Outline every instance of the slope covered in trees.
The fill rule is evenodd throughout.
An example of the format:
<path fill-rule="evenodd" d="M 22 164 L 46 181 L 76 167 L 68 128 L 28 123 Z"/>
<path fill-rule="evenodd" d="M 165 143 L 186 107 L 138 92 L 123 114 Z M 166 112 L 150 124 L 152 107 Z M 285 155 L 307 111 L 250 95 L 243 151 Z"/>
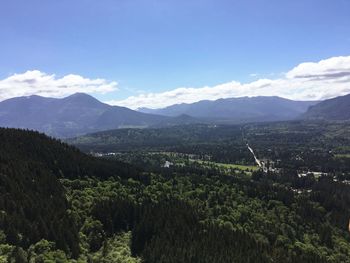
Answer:
<path fill-rule="evenodd" d="M 124 129 L 107 131 L 91 134 L 68 140 L 72 144 L 87 152 L 98 152 L 105 153 L 114 152 L 119 154 L 136 151 L 165 152 L 179 153 L 196 156 L 203 159 L 209 158 L 213 161 L 221 163 L 228 163 L 248 165 L 254 165 L 254 159 L 247 147 L 247 143 L 252 147 L 260 159 L 268 159 L 283 168 L 289 167 L 296 170 L 331 171 L 349 172 L 350 164 L 346 157 L 350 154 L 350 122 L 308 121 L 291 121 L 287 122 L 255 123 L 240 125 L 202 125 L 204 124 L 178 126 L 170 128 L 148 129 Z"/>
<path fill-rule="evenodd" d="M 69 206 L 64 194 L 64 190 L 57 178 L 54 171 L 51 170 L 48 160 L 51 158 L 50 154 L 54 154 L 55 142 L 52 142 L 43 136 L 38 134 L 23 131 L 6 129 L 0 129 L 0 208 L 1 212 L 0 227 L 3 232 L 5 239 L 9 244 L 25 248 L 43 239 L 51 240 L 56 242 L 58 248 L 75 256 L 79 255 L 78 240 L 78 230 L 74 221 L 67 211 Z M 52 162 L 56 162 L 57 158 L 52 158 Z"/>
<path fill-rule="evenodd" d="M 133 263 L 152 262 L 206 262 L 285 262 L 289 263 L 312 262 L 323 263 L 350 262 L 350 236 L 348 230 L 350 214 L 350 187 L 344 180 L 350 173 L 334 171 L 319 177 L 312 174 L 300 177 L 290 163 L 276 172 L 263 172 L 257 169 L 243 170 L 245 166 L 224 166 L 214 161 L 222 162 L 228 157 L 217 154 L 214 160 L 206 161 L 186 159 L 186 154 L 162 152 L 148 152 L 147 137 L 139 134 L 140 130 L 123 130 L 118 140 L 136 141 L 136 145 L 142 152 L 136 153 L 130 147 L 121 154 L 109 155 L 105 158 L 96 158 L 83 154 L 75 148 L 35 132 L 10 129 L 0 129 L 1 190 L 0 203 L 1 207 L 0 262 L 128 262 Z M 293 139 L 293 134 L 304 130 L 298 123 L 286 133 L 285 124 L 243 127 L 237 126 L 228 127 L 224 126 L 213 132 L 214 127 L 196 126 L 189 129 L 177 127 L 180 138 L 173 138 L 182 147 L 188 146 L 201 159 L 202 143 L 212 152 L 232 140 L 231 151 L 239 150 L 248 138 L 257 147 L 264 145 L 261 136 L 271 143 L 276 143 L 279 151 Z M 156 138 L 170 138 L 175 134 L 163 129 L 159 131 L 152 129 L 148 133 L 155 135 L 152 143 L 156 143 Z M 318 142 L 305 135 L 301 143 L 313 144 Z M 161 147 L 178 147 L 165 140 L 159 140 Z M 161 164 L 170 158 L 175 158 L 173 166 L 165 167 Z M 117 160 L 123 160 L 139 166 L 143 171 Z M 287 142 L 277 137 L 279 133 L 287 134 Z M 348 144 L 344 137 L 334 135 L 343 143 Z M 229 155 L 234 160 L 240 153 Z M 302 146 L 298 145 L 291 151 L 296 151 Z M 336 143 L 332 147 L 338 147 L 336 140 L 330 140 Z M 266 150 L 271 156 L 276 153 Z M 327 132 L 332 128 L 324 127 Z"/>
<path fill-rule="evenodd" d="M 302 115 L 304 119 L 312 119 L 335 120 L 350 120 L 350 94 L 343 96 L 341 96 L 323 101 L 318 104 L 314 105 L 309 108 L 307 112 Z"/>
<path fill-rule="evenodd" d="M 122 163 L 96 159 L 81 153 L 76 149 L 39 133 L 13 129 L 0 129 L 0 209 L 1 213 L 0 224 L 4 241 L 15 246 L 26 248 L 42 239 L 54 241 L 57 248 L 74 257 L 78 256 L 80 252 L 79 245 L 78 229 L 75 221 L 70 212 L 68 203 L 65 196 L 65 190 L 57 178 L 79 178 L 89 176 L 96 176 L 100 178 L 105 178 L 118 175 L 124 177 L 139 174 L 129 166 Z"/>

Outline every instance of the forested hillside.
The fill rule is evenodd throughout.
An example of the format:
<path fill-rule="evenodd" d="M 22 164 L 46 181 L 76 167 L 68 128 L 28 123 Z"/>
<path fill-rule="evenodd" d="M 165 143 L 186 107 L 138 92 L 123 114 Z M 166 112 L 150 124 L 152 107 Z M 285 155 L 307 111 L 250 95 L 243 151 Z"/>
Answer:
<path fill-rule="evenodd" d="M 347 157 L 350 152 L 350 122 L 302 121 L 258 123 L 236 125 L 202 125 L 204 124 L 178 126 L 169 128 L 149 129 L 123 129 L 106 131 L 87 135 L 68 140 L 72 144 L 87 152 L 116 153 L 139 151 L 162 152 L 171 152 L 196 155 L 204 158 L 206 156 L 215 162 L 249 165 L 254 164 L 254 158 L 247 148 L 247 142 L 254 150 L 258 157 L 271 160 L 283 167 L 298 170 L 303 169 L 317 171 L 337 171 L 349 172 L 350 166 Z"/>
<path fill-rule="evenodd" d="M 350 94 L 343 96 L 341 96 L 323 101 L 318 104 L 311 106 L 302 116 L 306 119 L 310 119 L 333 120 L 350 120 Z"/>
<path fill-rule="evenodd" d="M 96 176 L 101 179 L 113 176 L 120 176 L 126 178 L 137 176 L 138 172 L 130 166 L 119 162 L 96 159 L 81 153 L 76 149 L 39 133 L 13 129 L 0 129 L 0 215 L 1 241 L 15 246 L 14 254 L 19 253 L 17 249 L 25 249 L 43 239 L 55 242 L 55 247 L 62 250 L 72 257 L 76 257 L 80 254 L 78 228 L 65 195 L 65 191 L 58 178 L 85 178 L 89 176 Z"/>
<path fill-rule="evenodd" d="M 238 262 L 318 262 L 350 262 L 350 237 L 348 229 L 350 214 L 350 187 L 346 182 L 350 172 L 333 171 L 321 177 L 310 174 L 300 177 L 297 170 L 288 166 L 266 172 L 256 167 L 244 143 L 249 139 L 257 148 L 263 134 L 269 141 L 279 133 L 285 133 L 285 125 L 274 126 L 224 127 L 202 126 L 177 127 L 172 134 L 168 129 L 152 129 L 145 135 L 143 130 L 119 130 L 116 142 L 135 141 L 134 148 L 124 148 L 124 152 L 96 158 L 82 153 L 75 148 L 35 132 L 11 129 L 0 129 L 1 190 L 0 203 L 1 217 L 0 262 L 145 262 L 149 263 L 162 262 L 203 262 L 207 263 Z M 150 147 L 170 147 L 174 150 L 187 146 L 191 154 L 175 152 L 149 152 Z M 217 154 L 211 159 L 208 154 L 217 152 L 230 141 L 232 154 Z M 298 122 L 287 137 L 292 140 L 294 134 L 303 129 Z M 164 166 L 164 161 L 172 161 L 172 166 Z M 284 141 L 279 141 L 277 136 L 278 147 L 283 147 Z M 239 159 L 241 164 L 227 163 Z M 206 155 L 201 153 L 202 149 L 209 149 Z"/>
<path fill-rule="evenodd" d="M 75 145 L 82 150 L 86 152 L 127 152 L 136 150 L 141 151 L 169 151 L 185 153 L 189 154 L 194 153 L 202 155 L 206 155 L 210 154 L 215 159 L 219 161 L 238 161 L 244 163 L 254 163 L 254 159 L 249 152 L 242 137 L 242 126 L 236 125 L 227 126 L 223 125 L 213 125 L 195 124 L 193 125 L 184 125 L 165 128 L 151 129 L 123 129 L 106 131 L 87 135 L 67 140 L 68 143 Z"/>
<path fill-rule="evenodd" d="M 64 194 L 64 190 L 55 173 L 51 168 L 48 161 L 54 162 L 58 161 L 57 153 L 65 154 L 64 148 L 57 151 L 58 147 L 42 135 L 16 130 L 0 129 L 0 208 L 1 212 L 0 225 L 2 242 L 6 242 L 12 245 L 25 249 L 44 238 L 56 242 L 57 247 L 74 256 L 79 255 L 78 238 L 78 230 L 76 224 L 67 210 L 69 206 Z"/>

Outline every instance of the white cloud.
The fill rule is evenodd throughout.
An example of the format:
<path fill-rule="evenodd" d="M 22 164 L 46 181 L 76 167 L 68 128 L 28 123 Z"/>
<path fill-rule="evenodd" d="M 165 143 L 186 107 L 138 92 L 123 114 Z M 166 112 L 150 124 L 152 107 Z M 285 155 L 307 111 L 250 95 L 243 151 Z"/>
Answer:
<path fill-rule="evenodd" d="M 206 86 L 201 88 L 185 87 L 159 93 L 146 93 L 136 96 L 132 96 L 124 100 L 106 101 L 112 105 L 117 105 L 124 106 L 135 109 L 140 107 L 159 108 L 179 103 L 190 103 L 202 100 L 215 100 L 220 98 L 224 98 L 248 96 L 278 96 L 298 100 L 318 100 L 325 99 L 350 93 L 350 56 L 345 57 L 335 57 L 317 62 L 302 63 L 297 66 L 278 79 L 260 79 L 253 82 L 243 84 L 235 81 L 230 82 L 211 87 Z"/>
<path fill-rule="evenodd" d="M 349 77 L 350 73 L 350 56 L 343 56 L 339 57 L 334 57 L 324 60 L 322 60 L 316 63 L 314 62 L 310 62 L 302 63 L 297 66 L 287 73 L 287 78 L 293 79 L 294 78 L 301 78 L 324 79 L 335 79 L 345 77 Z"/>
<path fill-rule="evenodd" d="M 132 96 L 122 100 L 106 101 L 112 105 L 117 105 L 124 106 L 135 109 L 140 107 L 159 108 L 179 103 L 190 103 L 202 100 L 214 100 L 222 98 L 226 98 L 248 96 L 279 96 L 292 99 L 301 100 L 316 100 L 325 99 L 350 93 L 350 56 L 345 56 L 341 57 L 335 57 L 315 62 L 301 63 L 286 73 L 275 79 L 271 77 L 264 79 L 258 79 L 249 83 L 242 83 L 234 81 L 214 86 L 196 87 L 183 87 L 159 93 L 149 93 L 143 92 L 138 95 Z M 118 89 L 116 82 L 110 82 L 104 79 L 91 79 L 76 75 L 69 74 L 60 78 L 37 70 L 33 70 L 20 74 L 15 74 L 0 81 L 0 101 L 11 97 L 26 96 L 35 94 L 38 95 L 52 97 L 63 97 L 77 92 L 92 93 L 105 93 L 114 91 Z"/>
<path fill-rule="evenodd" d="M 50 75 L 37 70 L 33 70 L 20 74 L 15 74 L 0 81 L 0 100 L 7 99 L 13 97 L 33 95 L 32 94 L 50 97 L 63 97 L 77 92 L 92 93 L 105 93 L 117 90 L 117 82 L 109 82 L 104 79 L 93 79 L 85 78 L 79 75 L 75 75 L 71 74 L 58 78 L 54 75 Z"/>

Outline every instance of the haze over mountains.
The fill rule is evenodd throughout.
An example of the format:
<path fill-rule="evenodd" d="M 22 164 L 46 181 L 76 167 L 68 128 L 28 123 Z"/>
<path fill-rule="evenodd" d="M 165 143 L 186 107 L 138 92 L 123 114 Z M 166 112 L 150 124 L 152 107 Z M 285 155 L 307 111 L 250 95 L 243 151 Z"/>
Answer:
<path fill-rule="evenodd" d="M 81 93 L 77 93 L 68 97 L 62 99 L 58 99 L 36 96 L 22 97 L 14 98 L 0 102 L 0 126 L 4 127 L 23 128 L 37 130 L 56 137 L 70 137 L 91 132 L 126 127 L 145 127 L 154 125 L 160 122 L 165 122 L 170 118 L 167 117 L 141 113 L 124 107 L 112 106 L 105 104 L 86 94 Z"/>
<path fill-rule="evenodd" d="M 193 117 L 218 121 L 219 122 L 244 122 L 267 121 L 291 120 L 296 118 L 307 111 L 309 107 L 319 102 L 315 101 L 295 101 L 277 97 L 261 97 L 247 97 L 235 98 L 221 99 L 213 101 L 205 100 L 189 104 L 178 104 L 160 109 L 154 109 L 142 108 L 138 110 L 142 112 L 170 116 L 176 116 L 181 114 L 185 114 Z"/>
<path fill-rule="evenodd" d="M 350 120 L 350 94 L 348 94 L 348 95 L 336 97 L 336 98 L 326 100 L 315 105 L 309 108 L 309 109 L 303 116 L 303 118 L 310 119 L 336 120 Z"/>
<path fill-rule="evenodd" d="M 104 130 L 123 128 L 136 128 L 159 127 L 197 123 L 226 123 L 230 124 L 248 122 L 280 121 L 291 120 L 300 118 L 311 119 L 342 120 L 350 120 L 350 95 L 332 99 L 319 103 L 315 101 L 295 101 L 277 97 L 250 97 L 222 99 L 211 101 L 206 100 L 190 104 L 179 104 L 160 109 L 142 109 L 136 111 L 123 107 L 109 105 L 101 102 L 89 95 L 82 93 L 77 93 L 62 99 L 34 96 L 13 98 L 0 102 L 0 127 L 20 128 L 37 130 L 52 136 L 61 138 L 72 137 Z"/>

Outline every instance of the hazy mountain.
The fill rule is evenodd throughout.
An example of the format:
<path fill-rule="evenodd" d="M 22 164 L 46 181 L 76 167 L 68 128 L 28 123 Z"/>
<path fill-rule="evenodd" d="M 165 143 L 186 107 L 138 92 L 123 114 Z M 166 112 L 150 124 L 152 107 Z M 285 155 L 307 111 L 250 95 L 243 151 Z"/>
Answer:
<path fill-rule="evenodd" d="M 336 98 L 329 99 L 322 102 L 309 108 L 309 109 L 303 116 L 304 118 L 309 119 L 313 119 L 336 120 L 350 120 L 350 94 L 348 94 L 348 95 L 336 97 Z"/>
<path fill-rule="evenodd" d="M 161 121 L 155 125 L 151 126 L 154 128 L 161 127 L 166 127 L 180 125 L 199 124 L 203 124 L 207 122 L 205 119 L 198 119 L 193 117 L 186 114 L 182 114 L 177 116 L 169 118 L 166 119 Z"/>
<path fill-rule="evenodd" d="M 231 98 L 212 101 L 205 100 L 189 104 L 178 104 L 160 109 L 152 109 L 142 108 L 138 110 L 145 113 L 158 114 L 168 116 L 176 116 L 183 114 L 198 118 L 202 118 L 219 121 L 247 122 L 258 121 L 290 120 L 295 118 L 307 111 L 308 107 L 317 103 L 319 103 L 314 101 L 295 101 L 277 97 L 243 97 L 239 98 Z"/>
<path fill-rule="evenodd" d="M 13 98 L 0 102 L 0 126 L 5 127 L 22 128 L 38 130 L 50 135 L 58 137 L 71 137 L 87 133 L 109 129 L 113 129 L 127 127 L 149 127 L 174 118 L 147 114 L 131 110 L 124 107 L 112 106 L 105 104 L 86 94 L 78 93 L 62 99 L 58 99 L 35 96 Z"/>
<path fill-rule="evenodd" d="M 144 112 L 136 111 L 123 107 L 107 105 L 88 95 L 80 92 L 65 98 L 59 99 L 34 96 L 13 98 L 0 102 L 0 126 L 4 127 L 21 128 L 37 130 L 56 137 L 73 137 L 84 134 L 105 130 L 123 128 L 132 128 L 159 127 L 204 122 L 248 122 L 263 121 L 290 120 L 305 112 L 309 106 L 316 102 L 307 102 L 293 101 L 276 97 L 266 97 L 221 99 L 214 101 L 202 101 L 195 103 L 174 105 L 163 109 L 155 110 L 143 109 Z"/>

